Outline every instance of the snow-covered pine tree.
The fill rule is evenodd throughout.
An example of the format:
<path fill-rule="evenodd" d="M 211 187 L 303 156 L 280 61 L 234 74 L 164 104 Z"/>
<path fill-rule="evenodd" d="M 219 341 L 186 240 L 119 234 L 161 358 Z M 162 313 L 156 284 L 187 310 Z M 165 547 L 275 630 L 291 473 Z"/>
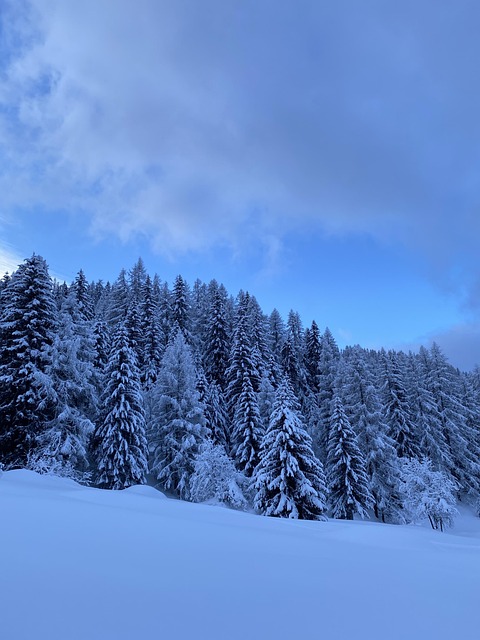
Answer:
<path fill-rule="evenodd" d="M 158 302 L 158 316 L 161 333 L 163 337 L 163 347 L 166 348 L 169 342 L 172 331 L 174 334 L 174 324 L 172 320 L 172 296 L 167 283 L 165 282 L 161 283 L 159 278 L 156 275 L 153 280 L 153 293 Z"/>
<path fill-rule="evenodd" d="M 131 299 L 135 301 L 136 305 L 140 307 L 142 303 L 143 299 L 144 288 L 147 276 L 147 272 L 142 258 L 140 257 L 132 268 L 129 273 L 129 287 Z"/>
<path fill-rule="evenodd" d="M 462 405 L 458 373 L 447 361 L 437 344 L 433 343 L 429 353 L 425 348 L 420 348 L 420 359 L 423 364 L 425 373 L 425 383 L 433 396 L 437 411 L 437 415 L 442 433 L 448 448 L 449 458 L 453 464 L 450 468 L 445 469 L 458 484 L 461 490 L 474 499 L 480 494 L 480 474 L 479 463 L 475 456 L 475 433 L 469 427 L 465 411 Z"/>
<path fill-rule="evenodd" d="M 356 437 L 346 415 L 340 398 L 337 393 L 334 397 L 329 441 L 327 453 L 326 472 L 329 494 L 329 504 L 333 518 L 352 520 L 355 514 L 365 517 L 368 515 L 367 510 L 373 506 L 373 500 L 369 488 L 365 465 L 365 461 L 356 441 Z"/>
<path fill-rule="evenodd" d="M 154 400 L 155 406 L 153 414 L 150 449 L 154 452 L 152 472 L 162 488 L 186 500 L 190 499 L 190 478 L 194 469 L 194 461 L 200 446 L 206 435 L 204 412 L 196 386 L 197 378 L 191 350 L 185 339 L 183 332 L 179 329 L 176 335 L 170 342 L 164 354 L 158 378 L 154 388 Z"/>
<path fill-rule="evenodd" d="M 194 353 L 203 357 L 203 348 L 205 344 L 205 337 L 207 321 L 209 314 L 209 287 L 198 278 L 194 282 L 191 292 L 190 299 L 190 323 L 193 342 L 191 346 Z"/>
<path fill-rule="evenodd" d="M 405 371 L 399 354 L 392 351 L 386 352 L 382 350 L 381 357 L 383 364 L 383 385 L 382 392 L 383 396 L 384 418 L 389 430 L 389 435 L 395 443 L 398 458 L 406 457 L 410 458 L 419 456 L 418 440 L 411 414 L 408 398 Z"/>
<path fill-rule="evenodd" d="M 307 376 L 304 359 L 305 347 L 305 336 L 299 313 L 291 310 L 288 315 L 286 336 L 282 347 L 281 358 L 281 364 L 283 372 L 288 378 L 295 396 L 300 404 L 300 408 L 304 416 L 306 412 L 306 406 L 308 393 Z"/>
<path fill-rule="evenodd" d="M 383 418 L 381 404 L 375 385 L 374 373 L 369 365 L 365 351 L 356 345 L 348 350 L 348 358 L 343 362 L 341 382 L 344 408 L 352 427 L 357 435 L 357 443 L 364 456 L 369 485 L 374 501 L 373 507 L 375 516 L 385 521 L 398 523 L 404 521 L 403 510 L 399 490 L 399 478 L 400 470 L 394 442 L 387 433 L 387 426 Z"/>
<path fill-rule="evenodd" d="M 22 264 L 12 276 L 1 294 L 0 339 L 0 462 L 7 467 L 25 467 L 37 447 L 38 439 L 53 416 L 52 383 L 48 373 L 52 360 L 52 346 L 56 329 L 56 311 L 53 293 L 53 286 L 45 259 L 35 254 Z"/>
<path fill-rule="evenodd" d="M 245 377 L 249 377 L 253 389 L 256 393 L 259 387 L 260 379 L 260 375 L 256 367 L 255 360 L 252 353 L 252 349 L 247 330 L 247 317 L 241 306 L 238 310 L 237 318 L 226 376 L 227 384 L 225 394 L 228 409 L 230 417 L 233 420 L 238 402 L 243 386 Z"/>
<path fill-rule="evenodd" d="M 260 374 L 267 365 L 268 359 L 270 352 L 268 345 L 267 328 L 268 318 L 264 315 L 258 302 L 254 296 L 249 296 L 246 302 L 247 330 L 252 348 L 252 354 L 254 358 L 255 365 Z"/>
<path fill-rule="evenodd" d="M 71 287 L 74 293 L 76 302 L 77 304 L 78 312 L 83 320 L 88 321 L 92 320 L 94 316 L 94 307 L 89 285 L 82 269 L 80 269 Z"/>
<path fill-rule="evenodd" d="M 94 315 L 95 321 L 103 321 L 107 323 L 108 316 L 110 305 L 112 286 L 108 281 L 104 285 L 102 281 L 98 281 L 95 286 L 95 293 L 94 297 L 95 301 L 94 310 Z"/>
<path fill-rule="evenodd" d="M 332 334 L 327 326 L 322 336 L 320 343 L 320 353 L 317 377 L 317 381 L 318 391 L 316 395 L 316 403 L 318 407 L 318 412 L 316 433 L 313 437 L 314 449 L 317 455 L 324 465 L 326 458 L 335 388 L 335 381 L 337 376 L 340 359 L 340 355 L 338 347 Z"/>
<path fill-rule="evenodd" d="M 230 451 L 230 439 L 228 415 L 224 398 L 221 390 L 215 382 L 209 383 L 201 366 L 197 364 L 197 389 L 199 393 L 199 399 L 203 407 L 205 422 L 206 436 L 215 444 L 221 445 L 227 453 Z"/>
<path fill-rule="evenodd" d="M 232 439 L 232 446 L 234 458 L 237 468 L 244 473 L 247 478 L 251 477 L 259 461 L 260 447 L 264 432 L 262 426 L 258 405 L 257 396 L 253 388 L 251 376 L 246 368 L 243 373 L 241 392 L 238 398 L 234 413 Z"/>
<path fill-rule="evenodd" d="M 307 382 L 308 386 L 313 393 L 317 394 L 319 390 L 320 363 L 321 352 L 322 348 L 321 341 L 321 337 L 317 323 L 312 321 L 311 327 L 305 331 L 305 366 L 307 377 Z"/>
<path fill-rule="evenodd" d="M 275 389 L 267 372 L 264 371 L 261 378 L 258 395 L 258 405 L 262 427 L 264 434 L 268 428 L 275 400 Z"/>
<path fill-rule="evenodd" d="M 407 363 L 407 389 L 413 421 L 415 425 L 415 429 L 418 434 L 419 455 L 428 458 L 436 470 L 452 470 L 454 466 L 449 447 L 445 438 L 440 417 L 433 393 L 429 390 L 427 382 L 427 369 L 429 365 L 418 356 L 410 354 Z"/>
<path fill-rule="evenodd" d="M 281 358 L 282 369 L 284 374 L 287 375 L 292 388 L 298 397 L 302 389 L 304 380 L 302 380 L 302 373 L 298 359 L 293 337 L 289 331 L 282 347 Z"/>
<path fill-rule="evenodd" d="M 85 319 L 85 309 L 82 300 L 78 301 L 77 292 L 73 288 L 62 305 L 59 316 L 58 331 L 55 337 L 52 349 L 52 362 L 48 372 L 52 380 L 52 389 L 55 412 L 53 419 L 47 424 L 44 432 L 39 436 L 36 450 L 29 460 L 29 467 L 42 473 L 52 473 L 82 481 L 88 468 L 87 451 L 89 438 L 93 431 L 97 407 L 97 393 L 96 374 L 93 363 L 94 357 L 94 338 L 90 331 L 90 324 Z"/>
<path fill-rule="evenodd" d="M 96 465 L 96 481 L 99 486 L 110 489 L 122 489 L 135 484 L 144 484 L 147 470 L 147 443 L 145 433 L 145 420 L 139 375 L 134 353 L 129 345 L 127 332 L 124 325 L 120 323 L 115 333 L 109 359 L 105 371 L 105 388 L 101 402 L 101 415 L 94 434 L 92 445 L 94 458 Z"/>
<path fill-rule="evenodd" d="M 106 322 L 100 320 L 95 322 L 93 328 L 94 348 L 95 354 L 93 363 L 100 378 L 103 373 L 107 364 L 111 346 L 111 337 Z"/>
<path fill-rule="evenodd" d="M 226 292 L 215 281 L 209 286 L 210 300 L 211 298 L 209 313 L 205 330 L 205 342 L 203 351 L 204 355 L 203 359 L 206 377 L 209 381 L 213 381 L 223 390 L 226 384 L 226 371 L 228 366 L 230 347 L 230 326 L 229 328 L 226 312 Z"/>
<path fill-rule="evenodd" d="M 120 324 L 125 323 L 130 302 L 130 293 L 129 286 L 127 282 L 127 275 L 125 269 L 121 269 L 118 277 L 112 286 L 108 296 L 108 305 L 105 310 L 106 318 L 110 327 L 114 329 Z"/>
<path fill-rule="evenodd" d="M 288 381 L 284 380 L 278 388 L 268 430 L 263 439 L 261 450 L 261 460 L 254 474 L 254 484 L 255 492 L 254 506 L 264 515 L 280 517 L 319 520 L 324 519 L 326 494 L 325 479 L 322 466 L 313 453 L 311 439 L 307 433 L 296 410 L 296 402 Z"/>
<path fill-rule="evenodd" d="M 140 346 L 141 350 L 140 367 L 140 372 L 142 384 L 145 390 L 149 390 L 156 381 L 160 367 L 164 349 L 164 339 L 160 325 L 158 306 L 158 301 L 155 297 L 152 282 L 148 274 L 145 279 L 143 290 L 142 303 L 140 309 Z"/>
<path fill-rule="evenodd" d="M 193 339 L 191 331 L 191 294 L 188 284 L 179 274 L 175 279 L 173 287 L 171 299 L 172 303 L 171 309 L 172 319 L 172 326 L 174 333 L 179 329 L 183 334 L 189 346 L 193 344 Z"/>
<path fill-rule="evenodd" d="M 267 340 L 268 339 L 270 350 L 277 364 L 281 364 L 281 357 L 282 349 L 286 334 L 285 325 L 281 316 L 277 309 L 275 307 L 269 317 Z"/>

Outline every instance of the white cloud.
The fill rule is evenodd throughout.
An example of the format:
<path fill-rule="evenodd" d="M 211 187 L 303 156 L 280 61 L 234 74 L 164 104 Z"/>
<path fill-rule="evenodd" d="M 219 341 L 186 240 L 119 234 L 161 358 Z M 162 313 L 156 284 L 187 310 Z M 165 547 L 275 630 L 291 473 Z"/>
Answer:
<path fill-rule="evenodd" d="M 445 15 L 405 3 L 404 12 L 372 11 L 351 7 L 349 12 L 302 2 L 300 7 L 274 4 L 173 1 L 114 2 L 90 0 L 74 3 L 61 0 L 39 0 L 22 13 L 12 1 L 7 29 L 20 42 L 5 65 L 0 95 L 1 188 L 0 204 L 9 212 L 40 204 L 52 209 L 78 211 L 86 215 L 96 236 L 116 234 L 125 241 L 142 233 L 165 255 L 229 244 L 235 251 L 266 236 L 270 257 L 278 252 L 285 232 L 305 227 L 326 233 L 367 233 L 379 239 L 415 247 L 443 276 L 453 271 L 454 285 L 476 271 L 476 240 L 480 232 L 476 171 L 480 141 L 476 124 L 480 95 L 471 88 L 469 47 L 480 53 L 476 33 L 469 31 L 469 16 L 463 4 L 451 21 L 442 22 Z M 410 22 L 411 12 L 415 12 L 415 29 Z"/>

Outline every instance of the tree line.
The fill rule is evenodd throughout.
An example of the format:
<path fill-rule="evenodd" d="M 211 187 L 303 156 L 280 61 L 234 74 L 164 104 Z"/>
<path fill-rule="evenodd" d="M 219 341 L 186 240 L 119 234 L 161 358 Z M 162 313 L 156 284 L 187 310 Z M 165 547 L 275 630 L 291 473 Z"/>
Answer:
<path fill-rule="evenodd" d="M 0 462 L 5 469 L 24 468 L 64 476 L 107 489 L 120 489 L 148 481 L 172 496 L 191 501 L 215 501 L 273 516 L 308 519 L 374 517 L 385 522 L 400 523 L 428 517 L 434 529 L 451 524 L 457 499 L 477 505 L 480 494 L 480 371 L 462 372 L 451 366 L 437 345 L 414 352 L 367 350 L 355 345 L 340 351 L 328 327 L 322 332 L 315 321 L 305 329 L 298 313 L 291 311 L 285 321 L 276 309 L 265 315 L 254 296 L 241 290 L 234 299 L 216 279 L 207 284 L 197 280 L 192 287 L 179 275 L 171 288 L 156 275 L 151 279 L 141 259 L 129 271 L 122 270 L 114 283 L 88 282 L 82 269 L 70 285 L 53 281 L 44 258 L 35 254 L 0 282 Z"/>

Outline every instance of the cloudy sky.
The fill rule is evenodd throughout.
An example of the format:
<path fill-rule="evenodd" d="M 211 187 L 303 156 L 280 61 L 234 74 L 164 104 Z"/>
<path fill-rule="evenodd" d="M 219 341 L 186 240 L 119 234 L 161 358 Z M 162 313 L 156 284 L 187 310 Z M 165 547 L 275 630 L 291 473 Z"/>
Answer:
<path fill-rule="evenodd" d="M 341 345 L 358 343 L 366 347 L 411 347 L 436 339 L 456 366 L 467 369 L 480 360 L 480 87 L 478 80 L 480 5 L 473 0 L 362 0 L 85 0 L 0 0 L 0 268 L 9 270 L 34 251 L 46 258 L 54 275 L 71 280 L 81 266 L 89 279 L 112 280 L 141 255 L 149 271 L 170 282 L 180 272 L 188 281 L 218 279 L 235 295 L 240 288 L 251 290 L 267 313 L 276 306 L 284 316 L 294 307 L 308 325 L 314 317 L 322 328 L 328 325 Z"/>

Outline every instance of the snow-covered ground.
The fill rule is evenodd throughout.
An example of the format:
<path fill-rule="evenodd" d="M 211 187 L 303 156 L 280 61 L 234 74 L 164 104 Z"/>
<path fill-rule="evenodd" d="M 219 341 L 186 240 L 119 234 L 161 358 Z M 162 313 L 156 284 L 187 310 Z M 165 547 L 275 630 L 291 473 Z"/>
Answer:
<path fill-rule="evenodd" d="M 215 507 L 170 500 L 150 487 L 135 487 L 118 493 L 82 487 L 72 481 L 21 471 L 9 471 L 0 478 L 0 637 L 4 640 L 72 640 L 235 639 L 332 638 L 426 640 L 476 640 L 480 637 L 479 608 L 480 584 L 480 520 L 463 513 L 454 529 L 442 534 L 423 527 L 392 526 L 366 522 L 312 522 L 271 519 Z"/>

